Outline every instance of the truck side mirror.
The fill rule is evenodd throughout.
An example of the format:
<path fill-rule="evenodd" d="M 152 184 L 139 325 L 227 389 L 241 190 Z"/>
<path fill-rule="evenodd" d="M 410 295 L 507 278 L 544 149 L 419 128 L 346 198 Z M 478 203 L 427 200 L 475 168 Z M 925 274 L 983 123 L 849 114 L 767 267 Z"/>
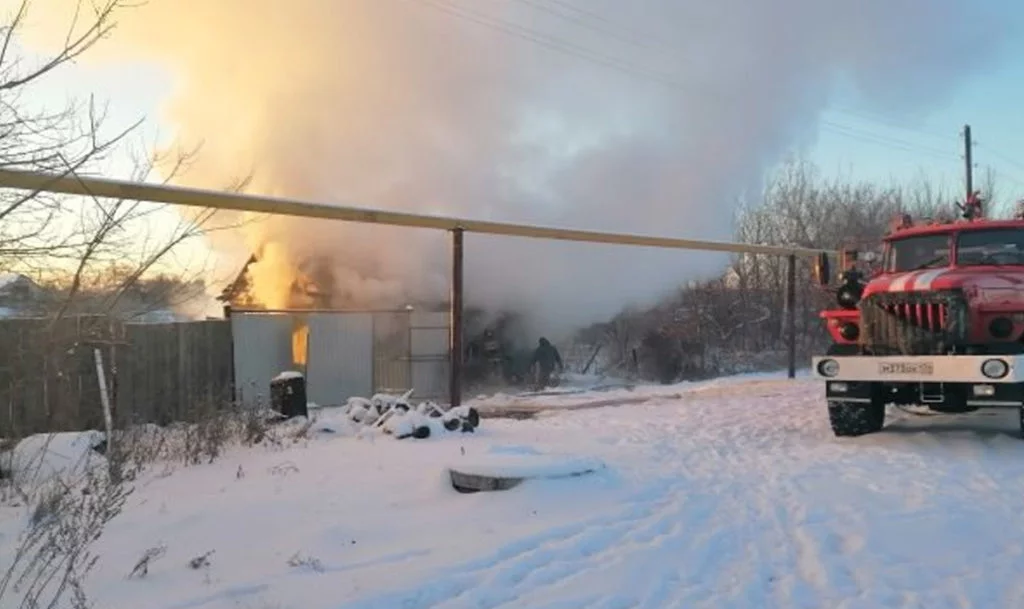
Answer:
<path fill-rule="evenodd" d="M 827 254 L 824 252 L 820 252 L 815 258 L 813 266 L 813 275 L 814 279 L 820 286 L 828 286 L 831 277 L 829 260 Z"/>

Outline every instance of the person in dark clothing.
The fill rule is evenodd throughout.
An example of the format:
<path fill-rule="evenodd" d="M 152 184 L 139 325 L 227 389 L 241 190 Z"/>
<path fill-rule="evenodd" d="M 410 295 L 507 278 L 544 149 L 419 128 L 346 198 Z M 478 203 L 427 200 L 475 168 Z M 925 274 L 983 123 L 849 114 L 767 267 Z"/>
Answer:
<path fill-rule="evenodd" d="M 547 387 L 550 383 L 552 374 L 557 364 L 559 373 L 564 372 L 564 367 L 563 362 L 558 351 L 545 337 L 541 337 L 538 342 L 538 346 L 535 350 L 531 364 L 538 366 L 538 386 L 541 388 Z"/>

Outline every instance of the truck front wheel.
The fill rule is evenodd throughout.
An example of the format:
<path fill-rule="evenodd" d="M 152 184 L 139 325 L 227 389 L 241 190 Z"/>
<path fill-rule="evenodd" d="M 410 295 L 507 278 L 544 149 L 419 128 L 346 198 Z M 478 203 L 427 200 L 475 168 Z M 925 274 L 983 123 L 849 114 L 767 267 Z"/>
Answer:
<path fill-rule="evenodd" d="M 879 400 L 874 400 L 870 403 L 863 403 L 830 401 L 828 405 L 830 423 L 836 437 L 848 437 L 859 436 L 876 432 L 881 430 L 884 424 L 885 416 L 885 404 Z"/>

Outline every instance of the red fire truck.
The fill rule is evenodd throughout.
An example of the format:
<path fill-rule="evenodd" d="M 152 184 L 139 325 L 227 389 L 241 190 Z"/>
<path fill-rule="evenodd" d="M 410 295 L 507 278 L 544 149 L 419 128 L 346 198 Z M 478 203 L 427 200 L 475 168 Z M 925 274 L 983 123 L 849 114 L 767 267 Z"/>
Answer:
<path fill-rule="evenodd" d="M 959 218 L 919 220 L 902 215 L 884 238 L 880 257 L 867 257 L 877 264 L 865 273 L 855 251 L 843 252 L 838 284 L 830 285 L 828 257 L 821 255 L 816 262 L 816 280 L 834 291 L 837 306 L 821 313 L 833 342 L 825 355 L 812 359 L 812 374 L 825 382 L 830 422 L 836 436 L 861 436 L 883 428 L 886 404 L 917 405 L 941 413 L 961 413 L 991 408 L 1015 408 L 1024 434 L 1024 217 L 1020 203 L 1014 219 L 985 219 L 982 200 L 975 194 L 960 205 Z"/>

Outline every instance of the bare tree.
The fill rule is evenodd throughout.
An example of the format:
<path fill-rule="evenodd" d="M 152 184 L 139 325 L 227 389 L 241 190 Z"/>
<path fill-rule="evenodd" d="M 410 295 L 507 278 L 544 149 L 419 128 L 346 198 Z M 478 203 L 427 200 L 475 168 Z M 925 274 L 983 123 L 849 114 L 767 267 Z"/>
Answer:
<path fill-rule="evenodd" d="M 213 210 L 172 211 L 166 206 L 142 202 L 0 190 L 0 273 L 19 273 L 35 277 L 51 297 L 38 320 L 0 320 L 0 406 L 6 416 L 0 418 L 0 435 L 12 440 L 40 429 L 79 428 L 92 425 L 100 412 L 98 392 L 83 393 L 83 386 L 98 387 L 107 371 L 92 362 L 93 351 L 103 348 L 110 363 L 110 350 L 120 339 L 109 313 L 131 313 L 126 305 L 141 288 L 163 277 L 165 289 L 195 285 L 205 269 L 187 268 L 172 258 L 188 241 L 231 225 L 216 225 Z M 33 0 L 22 0 L 0 27 L 0 168 L 28 170 L 74 177 L 103 171 L 114 155 L 128 153 L 138 124 L 112 131 L 103 108 L 93 100 L 74 101 L 57 108 L 33 106 L 32 90 L 110 35 L 119 11 L 130 8 L 132 0 L 94 0 L 77 4 L 60 48 L 46 57 L 34 59 L 19 53 L 18 41 L 28 24 Z M 119 513 L 130 490 L 131 477 L 122 470 L 123 454 L 109 453 L 107 461 L 110 466 L 32 497 L 22 495 L 38 514 L 19 541 L 11 565 L 0 565 L 0 605 L 26 608 L 66 606 L 85 607 L 84 579 L 95 560 L 88 550 L 110 520 Z M 131 178 L 171 180 L 186 170 L 196 151 L 138 155 Z M 14 417 L 19 410 L 37 418 Z"/>
<path fill-rule="evenodd" d="M 631 348 L 640 345 L 645 378 L 665 380 L 673 369 L 684 375 L 698 376 L 745 370 L 760 366 L 785 365 L 786 331 L 784 288 L 787 280 L 787 262 L 783 257 L 762 255 L 736 255 L 723 276 L 683 286 L 677 295 L 631 317 Z M 736 239 L 740 242 L 808 247 L 835 250 L 845 247 L 875 249 L 895 217 L 906 212 L 920 218 L 954 217 L 958 212 L 955 204 L 963 200 L 963 193 L 941 189 L 924 178 L 888 184 L 854 180 L 847 176 L 823 177 L 811 163 L 793 158 L 768 178 L 761 194 L 743 203 L 735 217 Z M 811 279 L 810 265 L 800 260 L 797 269 L 796 327 L 800 357 L 822 347 L 828 338 L 818 314 L 821 309 L 832 305 L 831 296 L 818 288 Z M 992 173 L 986 173 L 979 183 L 991 213 L 1005 213 L 1006 204 Z M 608 351 L 622 353 L 623 316 L 608 326 Z"/>
<path fill-rule="evenodd" d="M 35 108 L 25 101 L 34 88 L 56 70 L 79 57 L 106 36 L 114 25 L 114 15 L 127 3 L 122 0 L 105 0 L 97 5 L 81 3 L 77 6 L 66 34 L 63 47 L 53 54 L 33 62 L 14 53 L 18 38 L 23 31 L 32 8 L 32 0 L 22 0 L 3 27 L 0 45 L 0 167 L 52 172 L 64 175 L 88 169 L 106 158 L 134 127 L 107 135 L 100 129 L 106 114 L 91 99 L 86 102 L 73 101 L 60 108 Z M 66 198 L 35 192 L 0 192 L 0 270 L 9 270 L 24 259 L 31 260 L 39 256 L 72 256 L 72 250 L 81 245 L 80 238 L 61 220 L 73 211 Z"/>

